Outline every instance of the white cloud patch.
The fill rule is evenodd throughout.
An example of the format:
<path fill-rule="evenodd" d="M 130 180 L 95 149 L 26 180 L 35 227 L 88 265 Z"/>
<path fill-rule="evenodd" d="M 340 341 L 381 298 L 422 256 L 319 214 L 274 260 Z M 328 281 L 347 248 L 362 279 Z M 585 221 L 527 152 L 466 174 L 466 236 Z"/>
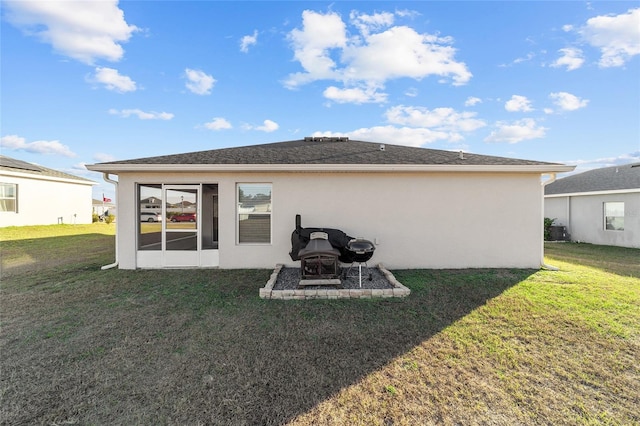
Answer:
<path fill-rule="evenodd" d="M 510 112 L 528 112 L 533 110 L 531 106 L 531 102 L 527 97 L 519 95 L 513 95 L 510 100 L 505 103 L 505 109 Z"/>
<path fill-rule="evenodd" d="M 59 155 L 67 157 L 74 157 L 77 155 L 70 150 L 68 146 L 61 144 L 58 140 L 50 141 L 39 141 L 27 142 L 25 138 L 14 135 L 7 135 L 0 138 L 0 146 L 4 149 L 40 154 Z"/>
<path fill-rule="evenodd" d="M 388 12 L 376 13 L 371 15 L 367 14 L 363 14 L 353 10 L 350 14 L 350 18 L 351 24 L 355 26 L 362 35 L 367 35 L 374 31 L 378 31 L 390 27 L 394 22 L 394 14 Z"/>
<path fill-rule="evenodd" d="M 578 97 L 572 94 L 565 92 L 558 92 L 549 94 L 549 98 L 553 100 L 554 104 L 564 111 L 573 111 L 582 108 L 586 107 L 589 101 Z"/>
<path fill-rule="evenodd" d="M 102 67 L 97 67 L 93 76 L 90 76 L 87 80 L 91 82 L 98 83 L 104 85 L 106 89 L 122 93 L 137 91 L 137 85 L 130 77 L 119 74 L 118 70 L 112 68 Z"/>
<path fill-rule="evenodd" d="M 165 112 L 154 112 L 156 111 L 146 112 L 139 109 L 124 109 L 122 110 L 110 109 L 108 114 L 116 115 L 125 118 L 135 116 L 142 120 L 170 120 L 174 118 L 174 114 Z"/>
<path fill-rule="evenodd" d="M 393 124 L 409 126 L 419 128 L 426 128 L 449 133 L 454 138 L 448 138 L 456 140 L 463 139 L 459 132 L 471 132 L 486 126 L 486 122 L 476 118 L 476 112 L 458 112 L 451 108 L 436 108 L 432 110 L 420 107 L 404 106 L 400 105 L 388 109 L 385 114 L 388 121 Z"/>
<path fill-rule="evenodd" d="M 529 118 L 510 123 L 506 122 L 496 122 L 496 130 L 492 131 L 488 137 L 483 140 L 486 142 L 506 142 L 512 144 L 520 142 L 524 140 L 537 139 L 544 137 L 547 129 L 537 124 L 533 119 Z"/>
<path fill-rule="evenodd" d="M 258 31 L 254 29 L 253 35 L 246 35 L 241 38 L 240 43 L 240 48 L 241 52 L 246 53 L 249 51 L 249 47 L 255 45 L 257 42 L 258 35 Z"/>
<path fill-rule="evenodd" d="M 387 101 L 387 93 L 378 93 L 374 87 L 362 88 L 346 88 L 342 89 L 334 86 L 329 86 L 323 93 L 324 97 L 336 103 L 352 103 L 356 104 L 371 103 L 381 103 Z"/>
<path fill-rule="evenodd" d="M 279 125 L 275 122 L 271 120 L 267 119 L 268 120 L 264 120 L 263 124 L 264 125 L 255 127 L 255 130 L 261 131 L 269 133 L 270 132 L 276 131 L 279 127 Z"/>
<path fill-rule="evenodd" d="M 455 60 L 456 49 L 451 46 L 452 38 L 428 34 L 420 34 L 410 27 L 394 25 L 395 14 L 385 12 L 368 15 L 355 12 L 350 13 L 350 22 L 353 29 L 349 31 L 341 16 L 334 12 L 322 13 L 307 10 L 302 13 L 302 27 L 292 30 L 288 35 L 294 54 L 294 59 L 300 63 L 304 71 L 290 74 L 284 82 L 286 87 L 293 89 L 314 81 L 327 80 L 342 83 L 343 88 L 334 87 L 324 93 L 342 101 L 363 102 L 362 94 L 375 88 L 377 96 L 368 98 L 367 102 L 383 102 L 387 97 L 381 92 L 386 81 L 393 79 L 408 78 L 419 80 L 429 76 L 437 76 L 456 85 L 466 84 L 472 76 L 464 63 Z M 350 92 L 345 91 L 356 88 Z"/>
<path fill-rule="evenodd" d="M 196 70 L 188 68 L 185 68 L 185 75 L 187 79 L 186 86 L 188 90 L 195 94 L 202 95 L 209 95 L 216 81 L 213 77 L 200 70 Z"/>
<path fill-rule="evenodd" d="M 566 67 L 566 71 L 572 71 L 580 68 L 585 62 L 582 50 L 577 48 L 564 48 L 559 50 L 559 54 L 563 55 L 550 65 L 557 68 L 562 67 Z"/>
<path fill-rule="evenodd" d="M 347 136 L 353 139 L 362 140 L 368 140 L 419 147 L 439 141 L 454 142 L 459 142 L 463 140 L 465 134 L 486 126 L 485 121 L 476 118 L 476 112 L 458 112 L 451 108 L 436 108 L 432 110 L 422 107 L 401 105 L 389 108 L 385 113 L 385 117 L 390 124 L 383 126 L 376 126 L 369 128 L 362 128 L 343 133 L 335 132 L 315 132 L 311 136 Z"/>
<path fill-rule="evenodd" d="M 98 58 L 110 61 L 118 61 L 123 57 L 124 51 L 121 44 L 128 41 L 133 33 L 139 29 L 135 26 L 128 24 L 125 20 L 123 11 L 119 8 L 117 0 L 103 0 L 99 1 L 11 1 L 3 2 L 6 12 L 6 17 L 9 22 L 22 30 L 25 34 L 36 37 L 45 43 L 50 44 L 56 52 L 92 66 Z"/>
<path fill-rule="evenodd" d="M 578 33 L 592 46 L 600 50 L 601 56 L 599 62 L 599 66 L 604 68 L 624 66 L 632 57 L 640 54 L 640 8 L 629 10 L 625 13 L 617 15 L 607 15 L 597 16 L 589 19 L 583 27 L 577 29 Z"/>
<path fill-rule="evenodd" d="M 218 131 L 219 130 L 231 129 L 232 127 L 231 123 L 227 120 L 221 117 L 215 117 L 211 121 L 204 124 L 204 127 L 210 130 Z"/>
<path fill-rule="evenodd" d="M 474 106 L 480 103 L 482 103 L 482 99 L 481 99 L 477 97 L 468 97 L 463 105 L 468 107 L 470 106 Z"/>

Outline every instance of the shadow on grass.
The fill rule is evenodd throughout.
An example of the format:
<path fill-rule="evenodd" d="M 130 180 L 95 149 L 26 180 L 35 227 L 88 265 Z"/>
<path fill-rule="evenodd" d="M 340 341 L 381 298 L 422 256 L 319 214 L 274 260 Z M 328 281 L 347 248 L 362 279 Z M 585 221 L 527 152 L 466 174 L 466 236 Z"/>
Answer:
<path fill-rule="evenodd" d="M 3 382 L 4 420 L 10 423 L 48 423 L 75 420 L 82 423 L 213 424 L 274 425 L 288 422 L 395 359 L 537 271 L 535 270 L 482 270 L 394 271 L 395 276 L 413 292 L 407 299 L 379 299 L 296 301 L 260 300 L 257 293 L 272 271 L 250 270 L 93 271 L 72 279 L 62 272 L 48 280 L 57 280 L 56 293 L 43 300 L 34 294 L 14 298 L 14 310 L 21 313 L 2 332 L 4 371 L 15 371 Z"/>

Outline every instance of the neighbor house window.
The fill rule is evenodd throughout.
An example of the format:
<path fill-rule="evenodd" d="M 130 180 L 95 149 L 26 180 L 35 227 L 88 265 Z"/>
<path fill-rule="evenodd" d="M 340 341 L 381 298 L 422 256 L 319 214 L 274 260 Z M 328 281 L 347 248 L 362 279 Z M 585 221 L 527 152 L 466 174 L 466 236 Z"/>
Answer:
<path fill-rule="evenodd" d="M 606 230 L 615 230 L 620 231 L 624 230 L 624 202 L 604 202 L 604 226 Z"/>
<path fill-rule="evenodd" d="M 0 183 L 0 212 L 17 212 L 17 184 L 4 183 Z"/>
<path fill-rule="evenodd" d="M 271 243 L 272 184 L 266 183 L 241 183 L 237 185 L 237 209 L 238 231 L 238 243 Z"/>

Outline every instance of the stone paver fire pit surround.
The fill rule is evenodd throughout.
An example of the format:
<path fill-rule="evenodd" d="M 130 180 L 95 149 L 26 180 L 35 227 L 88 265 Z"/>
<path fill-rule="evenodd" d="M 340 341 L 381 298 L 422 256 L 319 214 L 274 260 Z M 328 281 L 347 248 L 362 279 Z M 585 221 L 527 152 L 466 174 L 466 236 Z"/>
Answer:
<path fill-rule="evenodd" d="M 363 276 L 362 289 L 358 285 L 358 279 L 356 276 L 354 285 L 354 278 L 349 278 L 349 283 L 343 282 L 343 288 L 337 288 L 333 286 L 318 286 L 299 288 L 284 287 L 278 283 L 279 275 L 285 271 L 290 274 L 292 268 L 285 268 L 283 264 L 278 264 L 271 275 L 265 286 L 259 290 L 260 298 L 267 299 L 282 299 L 286 300 L 297 299 L 326 299 L 357 298 L 380 298 L 405 297 L 410 294 L 410 290 L 395 279 L 392 273 L 379 264 L 373 271 L 381 276 L 385 283 L 381 285 L 378 277 L 375 287 L 366 285 L 370 282 Z"/>

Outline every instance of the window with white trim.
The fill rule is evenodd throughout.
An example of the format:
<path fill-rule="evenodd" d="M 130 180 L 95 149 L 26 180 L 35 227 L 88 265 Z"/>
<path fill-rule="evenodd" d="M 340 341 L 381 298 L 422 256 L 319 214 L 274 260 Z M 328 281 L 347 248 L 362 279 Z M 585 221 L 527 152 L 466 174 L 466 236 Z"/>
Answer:
<path fill-rule="evenodd" d="M 17 184 L 7 183 L 0 183 L 0 212 L 17 212 L 17 191 L 18 187 Z"/>
<path fill-rule="evenodd" d="M 620 231 L 624 230 L 624 202 L 605 202 L 603 206 L 604 216 L 604 230 L 611 230 Z"/>
<path fill-rule="evenodd" d="M 249 244 L 259 243 L 270 244 L 271 240 L 272 186 L 270 183 L 237 183 L 237 240 L 239 244 Z"/>

